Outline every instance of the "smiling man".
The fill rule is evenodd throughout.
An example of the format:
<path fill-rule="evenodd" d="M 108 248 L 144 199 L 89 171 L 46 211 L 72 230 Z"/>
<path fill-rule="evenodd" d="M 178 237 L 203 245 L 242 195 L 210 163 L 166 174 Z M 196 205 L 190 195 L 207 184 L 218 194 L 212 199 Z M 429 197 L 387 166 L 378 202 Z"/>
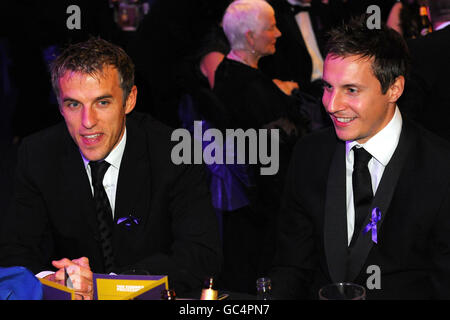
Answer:
<path fill-rule="evenodd" d="M 408 66 L 407 49 L 403 39 L 394 31 L 384 26 L 380 29 L 368 30 L 365 20 L 361 18 L 331 32 L 323 73 L 324 90 L 322 102 L 335 127 L 310 135 L 299 142 L 291 160 L 279 223 L 276 263 L 271 273 L 274 295 L 278 298 L 292 299 L 303 298 L 317 299 L 320 288 L 330 283 L 351 282 L 365 286 L 367 299 L 417 299 L 450 298 L 450 165 L 450 147 L 448 143 L 402 116 L 396 104 L 403 91 Z M 378 270 L 378 286 L 371 285 L 372 270 Z"/>
<path fill-rule="evenodd" d="M 56 281 L 63 280 L 65 268 L 73 283 L 78 298 L 92 299 L 92 273 L 120 273 L 134 269 L 151 274 L 168 275 L 170 285 L 179 295 L 201 288 L 204 277 L 217 274 L 221 263 L 221 253 L 218 230 L 202 166 L 174 165 L 171 160 L 171 130 L 148 116 L 133 112 L 137 97 L 137 89 L 134 83 L 134 67 L 132 61 L 121 48 L 101 39 L 91 39 L 85 42 L 69 46 L 52 64 L 52 83 L 59 102 L 59 110 L 66 122 L 26 138 L 20 147 L 13 208 L 1 225 L 0 242 L 0 264 L 4 266 L 19 265 L 27 267 L 41 277 Z"/>
<path fill-rule="evenodd" d="M 355 55 L 347 56 L 340 56 L 329 54 L 325 61 L 326 67 L 324 75 L 324 92 L 322 101 L 333 122 L 336 134 L 340 140 L 347 141 L 355 140 L 362 145 L 386 127 L 393 117 L 396 109 L 396 102 L 402 93 L 404 85 L 404 75 L 399 75 L 387 89 L 382 88 L 381 84 L 372 71 L 373 58 Z"/>

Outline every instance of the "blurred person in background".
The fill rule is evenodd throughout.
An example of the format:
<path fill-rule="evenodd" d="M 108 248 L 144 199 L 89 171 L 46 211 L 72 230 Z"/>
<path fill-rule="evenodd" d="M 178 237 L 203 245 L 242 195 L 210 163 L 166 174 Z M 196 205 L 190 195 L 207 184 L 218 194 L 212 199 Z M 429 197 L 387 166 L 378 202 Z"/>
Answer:
<path fill-rule="evenodd" d="M 412 58 L 412 65 L 410 81 L 406 83 L 405 92 L 399 102 L 399 106 L 405 114 L 430 130 L 448 140 L 450 140 L 450 127 L 447 120 L 448 109 L 450 105 L 450 76 L 450 4 L 450 0 L 433 0 L 429 2 L 429 9 L 433 30 L 430 34 L 412 39 L 407 42 Z"/>
<path fill-rule="evenodd" d="M 220 280 L 223 286 L 230 290 L 251 293 L 255 293 L 255 280 L 267 273 L 272 259 L 274 247 L 274 227 L 280 199 L 286 167 L 289 160 L 293 144 L 309 130 L 307 118 L 301 113 L 301 109 L 291 92 L 299 86 L 289 81 L 274 81 L 259 69 L 258 64 L 261 57 L 274 54 L 276 41 L 281 35 L 276 23 L 274 9 L 264 0 L 239 0 L 231 3 L 226 10 L 222 22 L 222 27 L 230 45 L 230 50 L 215 71 L 215 80 L 213 92 L 224 105 L 226 113 L 224 117 L 230 118 L 227 128 L 240 129 L 279 129 L 280 134 L 279 169 L 275 175 L 264 176 L 259 173 L 260 164 L 248 166 L 248 174 L 251 184 L 246 190 L 250 205 L 230 212 L 223 212 L 224 269 Z"/>

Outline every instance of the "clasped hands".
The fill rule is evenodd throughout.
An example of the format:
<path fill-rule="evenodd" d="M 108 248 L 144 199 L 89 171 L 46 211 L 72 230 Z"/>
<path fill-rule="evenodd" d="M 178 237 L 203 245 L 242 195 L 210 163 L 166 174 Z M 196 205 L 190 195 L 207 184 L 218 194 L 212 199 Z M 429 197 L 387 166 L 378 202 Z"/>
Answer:
<path fill-rule="evenodd" d="M 90 268 L 88 258 L 84 257 L 76 259 L 72 260 L 65 258 L 56 261 L 52 261 L 52 265 L 58 269 L 57 272 L 46 277 L 45 279 L 59 283 L 64 284 L 64 268 L 66 268 L 68 274 L 72 282 L 75 293 L 75 298 L 78 300 L 93 300 L 93 274 Z"/>

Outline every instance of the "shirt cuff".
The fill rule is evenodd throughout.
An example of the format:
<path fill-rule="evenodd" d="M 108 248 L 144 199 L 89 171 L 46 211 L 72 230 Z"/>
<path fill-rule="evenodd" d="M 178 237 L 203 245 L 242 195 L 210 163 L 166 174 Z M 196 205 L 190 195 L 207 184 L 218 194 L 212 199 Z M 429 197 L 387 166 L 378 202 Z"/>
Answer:
<path fill-rule="evenodd" d="M 52 274 L 56 273 L 52 271 L 42 271 L 35 275 L 36 277 L 42 279 L 40 278 L 45 278 L 47 276 L 51 274 Z"/>

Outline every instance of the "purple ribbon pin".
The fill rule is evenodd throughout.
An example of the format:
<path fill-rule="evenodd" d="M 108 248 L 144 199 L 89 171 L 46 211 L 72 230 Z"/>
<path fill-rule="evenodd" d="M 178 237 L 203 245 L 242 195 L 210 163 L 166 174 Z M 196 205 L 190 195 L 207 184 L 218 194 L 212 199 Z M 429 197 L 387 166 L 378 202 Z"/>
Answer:
<path fill-rule="evenodd" d="M 372 230 L 372 241 L 376 243 L 377 243 L 377 222 L 380 221 L 381 217 L 381 212 L 379 208 L 378 207 L 374 207 L 376 208 L 373 208 L 370 221 L 367 225 L 363 231 L 364 234 L 371 230 Z"/>
<path fill-rule="evenodd" d="M 119 225 L 123 223 L 128 228 L 130 228 L 132 224 L 137 225 L 139 224 L 139 219 L 131 215 L 127 216 L 129 217 L 122 217 L 118 219 L 117 224 Z"/>

